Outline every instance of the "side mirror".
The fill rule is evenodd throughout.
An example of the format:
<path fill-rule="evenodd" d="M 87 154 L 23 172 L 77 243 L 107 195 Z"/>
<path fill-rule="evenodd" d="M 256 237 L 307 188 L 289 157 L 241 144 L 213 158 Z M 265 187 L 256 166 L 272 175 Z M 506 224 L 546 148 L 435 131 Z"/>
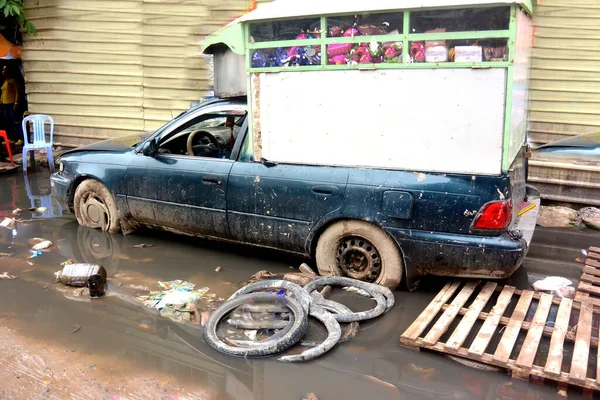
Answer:
<path fill-rule="evenodd" d="M 157 140 L 154 139 L 150 140 L 145 143 L 144 144 L 142 148 L 142 153 L 144 156 L 155 157 L 157 153 L 157 148 L 156 141 Z"/>

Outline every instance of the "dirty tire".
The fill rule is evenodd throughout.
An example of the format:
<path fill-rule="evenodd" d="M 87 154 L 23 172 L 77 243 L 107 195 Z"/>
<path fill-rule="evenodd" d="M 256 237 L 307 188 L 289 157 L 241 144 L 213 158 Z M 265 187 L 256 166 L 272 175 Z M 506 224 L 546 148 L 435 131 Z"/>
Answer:
<path fill-rule="evenodd" d="M 354 238 L 363 239 L 371 243 L 380 261 L 377 266 L 378 274 L 371 282 L 384 286 L 392 290 L 398 287 L 403 277 L 404 267 L 400 251 L 394 240 L 382 229 L 367 222 L 354 220 L 347 220 L 335 223 L 327 228 L 318 239 L 315 256 L 318 269 L 320 274 L 326 276 L 347 276 L 357 279 L 365 280 L 344 272 L 338 262 L 340 246 L 347 240 Z"/>
<path fill-rule="evenodd" d="M 96 229 L 101 229 L 106 232 L 116 233 L 120 233 L 120 224 L 118 212 L 114 199 L 108 188 L 98 181 L 93 179 L 89 179 L 82 182 L 76 189 L 74 199 L 74 208 L 76 217 L 79 224 L 86 227 Z"/>

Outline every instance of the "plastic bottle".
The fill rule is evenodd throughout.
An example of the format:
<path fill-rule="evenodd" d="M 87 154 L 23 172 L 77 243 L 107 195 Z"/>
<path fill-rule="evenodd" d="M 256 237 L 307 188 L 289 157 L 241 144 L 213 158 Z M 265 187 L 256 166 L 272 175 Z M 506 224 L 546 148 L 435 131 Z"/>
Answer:
<path fill-rule="evenodd" d="M 85 263 L 75 263 L 71 264 L 65 265 L 62 271 L 57 271 L 55 274 L 55 282 L 64 284 L 64 285 L 84 287 L 89 285 L 88 284 L 89 277 L 93 275 L 100 275 L 103 282 L 106 282 L 107 272 L 101 265 Z"/>

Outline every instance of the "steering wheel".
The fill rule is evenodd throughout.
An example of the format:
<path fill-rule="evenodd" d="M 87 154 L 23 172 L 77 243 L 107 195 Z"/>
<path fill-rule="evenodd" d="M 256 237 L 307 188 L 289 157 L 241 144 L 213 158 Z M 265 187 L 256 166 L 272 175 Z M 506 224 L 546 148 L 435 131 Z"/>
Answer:
<path fill-rule="evenodd" d="M 223 149 L 218 141 L 213 135 L 206 131 L 202 130 L 196 130 L 189 134 L 187 141 L 187 149 L 188 155 L 196 156 L 211 157 L 218 157 L 223 153 Z M 203 144 L 201 140 L 199 144 L 194 144 L 194 140 L 197 136 L 201 139 L 208 138 L 210 142 L 209 144 Z"/>

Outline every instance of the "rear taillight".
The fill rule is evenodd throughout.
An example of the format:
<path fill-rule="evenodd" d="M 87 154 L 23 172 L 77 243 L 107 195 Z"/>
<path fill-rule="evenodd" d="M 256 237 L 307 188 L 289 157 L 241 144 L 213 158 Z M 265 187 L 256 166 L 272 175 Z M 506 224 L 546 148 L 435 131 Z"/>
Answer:
<path fill-rule="evenodd" d="M 512 202 L 509 200 L 504 200 L 502 201 L 495 201 L 487 203 L 483 206 L 476 216 L 473 222 L 472 229 L 479 230 L 492 230 L 496 231 L 505 229 L 510 224 L 512 217 Z"/>

